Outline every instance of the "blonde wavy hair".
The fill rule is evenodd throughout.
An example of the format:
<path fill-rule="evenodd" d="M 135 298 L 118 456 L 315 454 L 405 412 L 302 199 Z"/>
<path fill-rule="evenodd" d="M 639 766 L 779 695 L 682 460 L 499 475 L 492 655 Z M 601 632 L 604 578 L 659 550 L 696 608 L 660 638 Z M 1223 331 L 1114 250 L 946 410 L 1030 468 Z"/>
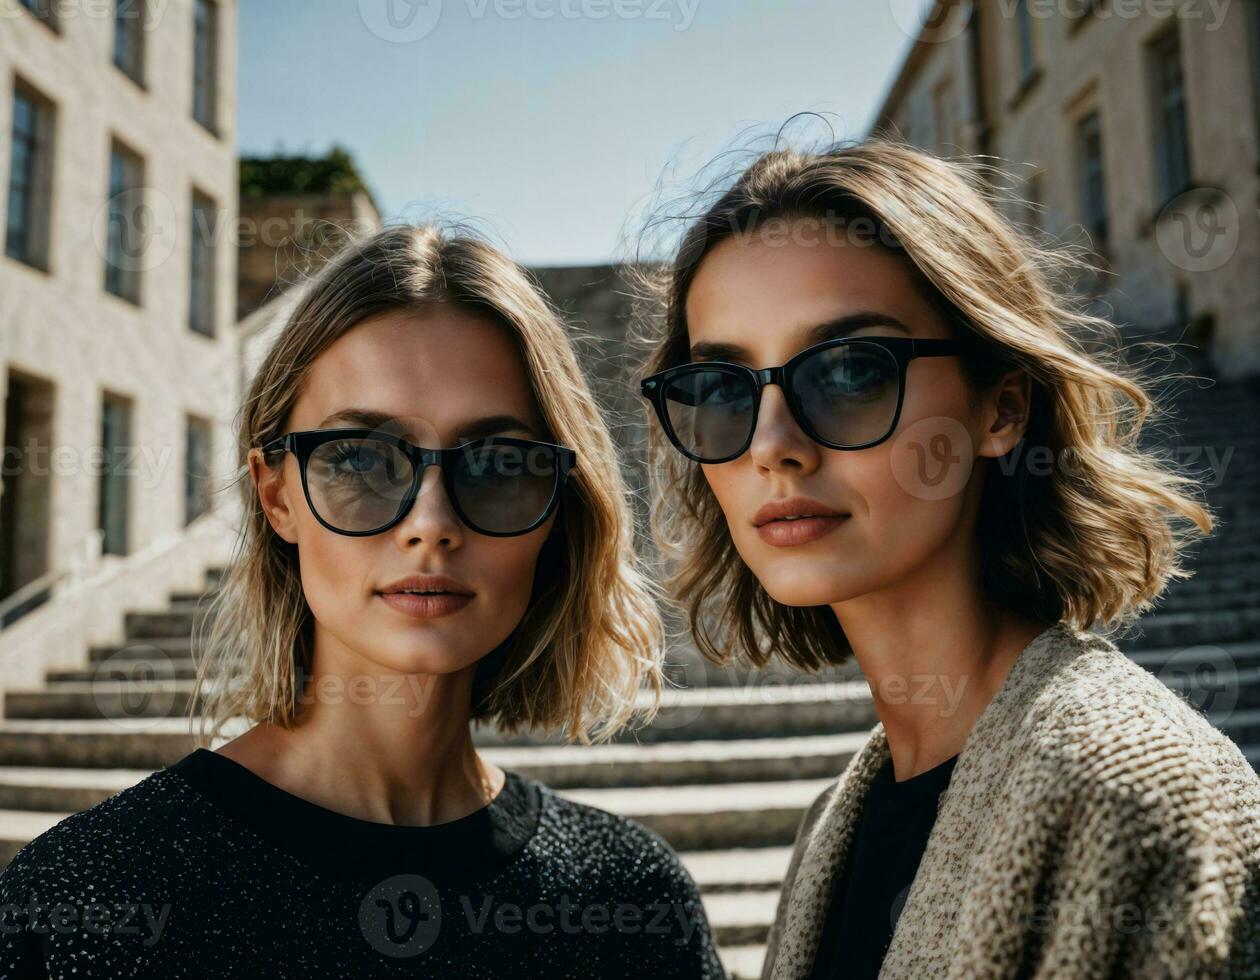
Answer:
<path fill-rule="evenodd" d="M 856 144 L 833 144 L 817 151 L 770 149 L 692 209 L 671 263 L 641 267 L 637 280 L 647 304 L 637 339 L 649 348 L 641 378 L 688 361 L 687 295 L 697 269 L 715 245 L 769 223 L 809 218 L 867 224 L 873 244 L 899 253 L 969 355 L 959 360 L 974 401 L 1007 370 L 1022 367 L 1033 379 L 1030 415 L 1024 439 L 1003 460 L 989 459 L 978 527 L 983 587 L 996 601 L 1048 624 L 1063 619 L 1080 628 L 1125 624 L 1151 607 L 1170 579 L 1190 577 L 1179 562 L 1192 525 L 1205 535 L 1214 527 L 1196 479 L 1177 473 L 1169 459 L 1137 444 L 1148 417 L 1161 415 L 1153 381 L 1131 355 L 1140 344 L 1123 349 L 1119 328 L 1091 311 L 1071 281 L 1094 271 L 1082 249 L 1030 238 L 1002 216 L 992 178 L 1002 170 L 974 160 L 947 161 L 893 140 L 875 138 Z M 740 558 L 701 468 L 675 451 L 649 416 L 649 477 L 652 493 L 651 523 L 667 592 L 687 621 L 699 651 L 720 665 L 742 658 L 760 668 L 776 653 L 792 666 L 811 671 L 846 660 L 852 651 L 830 606 L 791 608 L 772 599 Z M 1024 456 L 1032 447 L 1048 447 L 1054 463 L 1045 474 L 1030 472 Z"/>
<path fill-rule="evenodd" d="M 405 224 L 349 241 L 307 284 L 248 388 L 237 423 L 238 460 L 244 517 L 231 561 L 199 633 L 199 660 L 192 712 L 201 708 L 200 740 L 209 743 L 230 717 L 293 726 L 298 696 L 312 666 L 312 614 L 304 598 L 296 550 L 270 528 L 248 470 L 248 451 L 282 429 L 313 362 L 326 348 L 361 321 L 378 313 L 451 304 L 493 317 L 514 335 L 551 440 L 578 448 L 578 464 L 566 484 L 560 517 L 540 553 L 530 606 L 511 636 L 477 665 L 472 718 L 493 720 L 503 731 L 560 729 L 568 739 L 587 742 L 609 738 L 636 714 L 648 722 L 659 706 L 663 645 L 658 593 L 633 549 L 634 524 L 615 449 L 558 313 L 523 269 L 470 230 Z M 656 695 L 651 703 L 635 706 L 644 685 Z"/>

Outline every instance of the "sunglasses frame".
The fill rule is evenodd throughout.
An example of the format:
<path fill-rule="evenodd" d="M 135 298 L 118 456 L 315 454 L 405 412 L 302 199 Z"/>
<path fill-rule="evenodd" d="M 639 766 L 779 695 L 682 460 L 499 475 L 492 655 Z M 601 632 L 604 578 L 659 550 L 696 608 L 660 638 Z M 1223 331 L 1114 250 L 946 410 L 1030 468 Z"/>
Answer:
<path fill-rule="evenodd" d="M 541 526 L 553 513 L 560 502 L 568 476 L 576 466 L 576 452 L 571 448 L 547 442 L 500 436 L 492 436 L 441 449 L 429 449 L 417 446 L 400 436 L 367 428 L 333 428 L 295 431 L 265 440 L 260 447 L 265 455 L 287 451 L 293 453 L 299 465 L 304 494 L 311 512 L 320 524 L 334 533 L 356 537 L 364 537 L 383 533 L 395 526 L 409 513 L 418 495 L 424 471 L 434 464 L 441 468 L 444 487 L 452 507 L 463 524 L 477 533 L 494 537 L 511 537 L 526 534 Z M 366 531 L 349 531 L 331 525 L 319 512 L 312 500 L 307 477 L 307 464 L 314 450 L 330 441 L 371 438 L 398 448 L 410 461 L 413 471 L 412 482 L 394 517 L 379 527 Z M 507 532 L 485 530 L 469 518 L 460 503 L 454 487 L 455 465 L 464 452 L 487 445 L 509 445 L 527 450 L 541 446 L 554 450 L 556 458 L 556 471 L 552 495 L 541 515 L 526 528 Z"/>
<path fill-rule="evenodd" d="M 708 464 L 719 464 L 736 459 L 749 449 L 755 434 L 763 389 L 770 384 L 776 384 L 782 389 L 792 416 L 800 428 L 815 442 L 827 448 L 843 451 L 866 449 L 886 441 L 897 428 L 904 400 L 908 363 L 918 357 L 963 355 L 967 348 L 961 341 L 950 339 L 872 336 L 829 339 L 801 350 L 781 366 L 758 369 L 724 361 L 704 361 L 681 364 L 641 380 L 641 393 L 652 405 L 665 434 L 675 449 L 692 461 Z M 823 351 L 837 346 L 879 346 L 895 359 L 898 370 L 898 390 L 897 405 L 888 430 L 877 439 L 855 446 L 839 445 L 822 438 L 805 416 L 791 385 L 793 375 L 803 361 Z M 754 387 L 752 419 L 747 437 L 738 451 L 722 457 L 711 459 L 695 455 L 682 444 L 670 421 L 664 393 L 672 379 L 700 370 L 712 370 L 750 378 Z"/>

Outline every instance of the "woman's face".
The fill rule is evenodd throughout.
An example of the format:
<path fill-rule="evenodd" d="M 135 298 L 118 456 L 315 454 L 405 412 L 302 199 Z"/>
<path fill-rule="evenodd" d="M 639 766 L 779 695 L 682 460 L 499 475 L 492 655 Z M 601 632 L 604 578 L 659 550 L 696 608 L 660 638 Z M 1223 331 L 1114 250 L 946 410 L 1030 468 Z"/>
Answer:
<path fill-rule="evenodd" d="M 957 356 L 915 358 L 908 366 L 904 402 L 896 432 L 878 446 L 854 451 L 832 450 L 816 443 L 793 421 L 780 386 L 765 387 L 751 449 L 731 462 L 702 465 L 705 477 L 723 511 L 737 551 L 772 598 L 791 607 L 834 604 L 884 588 L 924 567 L 945 544 L 968 533 L 966 501 L 979 493 L 972 476 L 976 455 L 1005 452 L 1014 439 L 997 444 L 985 439 L 992 417 L 979 410 L 974 416 Z M 796 353 L 826 338 L 818 328 L 831 323 L 835 336 L 950 337 L 949 331 L 898 255 L 885 248 L 801 234 L 774 241 L 755 236 L 727 239 L 702 260 L 685 303 L 692 360 L 729 360 L 756 368 L 781 365 Z M 757 526 L 755 517 L 762 505 L 800 495 L 847 517 Z"/>
<path fill-rule="evenodd" d="M 377 535 L 354 537 L 335 533 L 320 525 L 305 501 L 297 459 L 288 452 L 282 466 L 255 469 L 261 499 L 274 529 L 286 540 L 297 545 L 303 590 L 316 622 L 317 646 L 338 656 L 357 654 L 385 672 L 447 674 L 468 668 L 509 636 L 527 610 L 538 553 L 556 518 L 554 514 L 535 531 L 512 537 L 490 537 L 467 528 L 455 514 L 436 465 L 426 469 L 416 502 L 400 523 Z M 426 312 L 401 311 L 378 315 L 356 325 L 317 357 L 284 431 L 346 427 L 381 428 L 426 448 L 447 447 L 492 434 L 542 440 L 547 439 L 521 358 L 508 331 L 494 321 L 448 305 Z M 411 574 L 448 576 L 473 595 L 458 608 L 442 615 L 410 615 L 382 595 L 384 589 Z M 382 413 L 389 421 L 360 419 L 357 411 Z"/>

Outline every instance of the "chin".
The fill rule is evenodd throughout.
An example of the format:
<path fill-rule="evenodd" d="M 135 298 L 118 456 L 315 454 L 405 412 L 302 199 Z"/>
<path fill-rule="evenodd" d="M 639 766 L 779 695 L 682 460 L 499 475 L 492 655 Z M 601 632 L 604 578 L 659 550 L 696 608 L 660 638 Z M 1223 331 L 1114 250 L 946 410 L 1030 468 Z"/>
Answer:
<path fill-rule="evenodd" d="M 364 644 L 363 657 L 387 672 L 406 674 L 442 675 L 456 673 L 476 663 L 480 656 L 477 650 L 435 642 L 417 643 L 413 639 L 409 642 L 395 640 Z"/>
<path fill-rule="evenodd" d="M 827 605 L 849 598 L 855 593 L 851 583 L 844 581 L 838 576 L 828 576 L 825 570 L 810 568 L 795 560 L 791 572 L 783 568 L 765 567 L 753 570 L 759 582 L 773 600 L 783 605 L 794 607 L 809 607 Z"/>

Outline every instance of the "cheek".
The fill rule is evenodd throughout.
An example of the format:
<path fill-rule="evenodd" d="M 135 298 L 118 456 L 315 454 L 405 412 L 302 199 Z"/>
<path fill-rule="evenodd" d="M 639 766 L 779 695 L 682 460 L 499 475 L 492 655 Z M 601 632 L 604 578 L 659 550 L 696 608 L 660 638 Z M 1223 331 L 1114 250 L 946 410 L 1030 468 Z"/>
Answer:
<path fill-rule="evenodd" d="M 487 610 L 497 623 L 510 624 L 505 633 L 510 632 L 527 609 L 540 549 L 546 533 L 534 532 L 527 536 L 504 538 L 485 538 L 475 566 L 482 573 L 478 579 L 483 585 Z"/>
<path fill-rule="evenodd" d="M 382 566 L 376 558 L 378 544 L 374 539 L 351 537 L 330 532 L 311 517 L 299 529 L 298 552 L 302 587 L 313 615 L 322 622 L 335 622 L 339 611 L 358 607 L 366 598 L 372 582 L 372 570 Z"/>
<path fill-rule="evenodd" d="M 952 500 L 955 505 L 970 481 L 976 458 L 976 445 L 966 390 L 960 381 L 952 383 L 945 379 L 936 384 L 925 383 L 909 389 L 897 429 L 892 438 L 875 449 L 881 464 L 871 479 L 883 481 L 882 496 L 867 498 L 913 511 L 916 504 L 942 504 L 947 511 Z M 940 512 L 941 507 L 929 508 Z"/>

